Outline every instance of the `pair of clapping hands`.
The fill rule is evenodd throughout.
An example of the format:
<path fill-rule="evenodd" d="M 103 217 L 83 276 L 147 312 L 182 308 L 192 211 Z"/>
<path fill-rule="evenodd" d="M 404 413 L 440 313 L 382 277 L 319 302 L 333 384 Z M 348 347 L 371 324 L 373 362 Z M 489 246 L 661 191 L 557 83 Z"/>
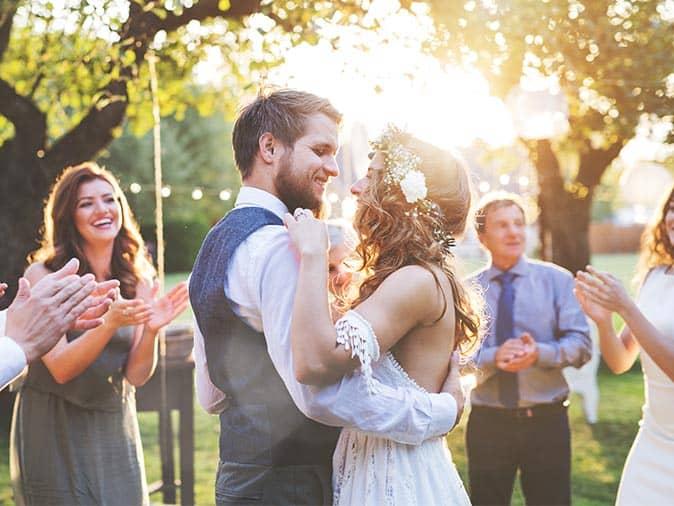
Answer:
<path fill-rule="evenodd" d="M 182 282 L 161 298 L 157 298 L 158 290 L 157 283 L 139 289 L 138 298 L 131 300 L 123 299 L 119 293 L 119 281 L 113 280 L 97 283 L 92 274 L 78 275 L 79 262 L 74 258 L 61 269 L 45 276 L 32 286 L 27 279 L 21 277 L 16 297 L 8 309 L 4 333 L 15 341 L 24 351 L 27 361 L 31 362 L 48 352 L 68 329 L 87 331 L 105 324 L 116 327 L 127 325 L 146 324 L 150 330 L 157 330 L 168 323 L 186 308 L 188 301 L 187 284 Z M 0 297 L 4 296 L 7 285 L 0 282 Z"/>
<path fill-rule="evenodd" d="M 574 292 L 584 312 L 597 323 L 604 322 L 611 322 L 613 312 L 620 314 L 630 305 L 631 299 L 621 282 L 612 274 L 600 271 L 591 266 L 587 266 L 586 271 L 578 271 L 576 275 Z"/>
<path fill-rule="evenodd" d="M 539 352 L 537 344 L 534 338 L 528 333 L 522 333 L 519 337 L 509 339 L 500 345 L 495 354 L 495 362 L 497 367 L 502 370 L 508 372 L 517 372 L 532 366 L 538 360 Z"/>
<path fill-rule="evenodd" d="M 163 296 L 159 297 L 159 284 L 156 280 L 151 283 L 141 283 L 137 288 L 136 299 L 124 299 L 117 288 L 113 301 L 104 317 L 104 323 L 113 328 L 125 326 L 145 325 L 146 330 L 155 334 L 159 329 L 168 324 L 188 306 L 188 291 L 187 282 L 181 282 Z"/>

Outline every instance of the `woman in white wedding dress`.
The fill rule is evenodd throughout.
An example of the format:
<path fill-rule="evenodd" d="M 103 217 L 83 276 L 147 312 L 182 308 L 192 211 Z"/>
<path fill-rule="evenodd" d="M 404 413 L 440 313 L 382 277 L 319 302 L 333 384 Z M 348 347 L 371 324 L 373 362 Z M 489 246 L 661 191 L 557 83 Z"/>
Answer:
<path fill-rule="evenodd" d="M 612 371 L 619 374 L 630 369 L 640 351 L 645 385 L 645 401 L 640 428 L 626 461 L 619 488 L 616 504 L 620 506 L 673 504 L 674 498 L 674 386 L 674 316 L 671 312 L 674 301 L 674 188 L 656 214 L 653 224 L 644 232 L 639 269 L 641 284 L 636 302 L 631 299 L 621 284 L 615 277 L 588 267 L 589 273 L 577 273 L 576 293 L 585 312 L 594 320 L 598 327 L 603 358 Z M 620 315 L 626 324 L 620 334 L 615 333 L 612 322 L 613 312 Z"/>
<path fill-rule="evenodd" d="M 455 157 L 390 127 L 374 145 L 375 152 L 366 177 L 355 183 L 351 191 L 359 200 L 354 225 L 361 241 L 357 249 L 365 276 L 350 310 L 333 325 L 328 302 L 326 253 L 328 244 L 324 225 L 307 212 L 296 213 L 296 218 L 285 216 L 289 233 L 301 257 L 300 271 L 291 327 L 291 340 L 295 372 L 299 382 L 316 385 L 331 383 L 345 374 L 362 374 L 391 386 L 413 387 L 431 392 L 439 392 L 450 367 L 458 367 L 458 355 L 452 351 L 471 349 L 479 331 L 479 317 L 470 293 L 456 277 L 452 265 L 453 236 L 464 231 L 470 205 L 470 185 L 465 166 Z M 406 445 L 348 428 L 343 428 L 333 458 L 334 505 L 466 505 L 470 502 L 443 438 L 430 438 L 418 446 Z M 371 387 L 361 395 L 378 395 L 372 383 L 366 382 Z"/>

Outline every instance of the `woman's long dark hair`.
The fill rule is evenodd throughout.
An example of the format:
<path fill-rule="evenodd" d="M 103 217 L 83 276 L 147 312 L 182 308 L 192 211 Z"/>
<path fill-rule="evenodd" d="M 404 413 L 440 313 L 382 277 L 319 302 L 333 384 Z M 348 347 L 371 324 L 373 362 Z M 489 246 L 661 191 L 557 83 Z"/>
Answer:
<path fill-rule="evenodd" d="M 111 279 L 119 279 L 122 297 L 135 298 L 137 284 L 144 278 L 151 278 L 154 274 L 154 270 L 148 258 L 144 243 L 128 203 L 115 177 L 110 172 L 93 162 L 86 162 L 79 165 L 66 168 L 57 179 L 50 193 L 44 212 L 44 220 L 41 247 L 28 256 L 30 263 L 41 262 L 51 271 L 58 270 L 74 256 L 80 261 L 79 274 L 91 272 L 91 268 L 84 252 L 83 240 L 76 227 L 74 221 L 78 192 L 81 184 L 97 179 L 107 182 L 113 189 L 114 196 L 120 205 L 121 228 L 114 241 L 112 257 L 109 274 Z"/>

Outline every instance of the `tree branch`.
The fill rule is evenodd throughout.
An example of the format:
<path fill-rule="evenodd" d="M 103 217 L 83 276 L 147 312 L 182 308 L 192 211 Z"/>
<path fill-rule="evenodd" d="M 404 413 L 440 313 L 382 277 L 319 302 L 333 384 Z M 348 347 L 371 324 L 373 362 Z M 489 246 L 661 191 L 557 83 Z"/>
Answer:
<path fill-rule="evenodd" d="M 10 36 L 13 23 L 14 16 L 16 12 L 16 5 L 11 7 L 7 8 L 5 12 L 0 12 L 0 63 L 2 60 L 5 52 L 9 44 Z"/>
<path fill-rule="evenodd" d="M 73 128 L 54 143 L 47 153 L 46 158 L 47 165 L 55 171 L 59 171 L 65 167 L 93 158 L 114 139 L 113 130 L 124 122 L 128 102 L 126 78 L 109 82 L 85 117 Z"/>
<path fill-rule="evenodd" d="M 82 121 L 59 139 L 52 147 L 47 154 L 48 165 L 57 171 L 65 167 L 94 157 L 113 140 L 113 130 L 124 122 L 128 102 L 127 81 L 135 78 L 136 73 L 135 66 L 142 63 L 150 43 L 159 30 L 173 31 L 193 20 L 203 20 L 211 17 L 240 18 L 255 12 L 260 9 L 260 0 L 233 1 L 229 10 L 223 12 L 218 6 L 218 0 L 202 0 L 190 8 L 184 9 L 179 16 L 168 12 L 164 20 L 151 10 L 145 11 L 141 5 L 136 2 L 130 2 L 129 18 L 120 30 L 120 40 L 117 44 L 123 49 L 133 49 L 136 62 L 120 67 L 120 79 L 111 82 L 102 89 L 98 98 Z"/>
<path fill-rule="evenodd" d="M 39 148 L 43 148 L 46 140 L 46 117 L 30 99 L 18 94 L 14 88 L 5 81 L 0 78 L 0 114 L 8 119 L 14 126 L 18 137 L 29 141 L 32 147 Z"/>
<path fill-rule="evenodd" d="M 624 145 L 624 140 L 620 140 L 605 149 L 598 149 L 592 148 L 590 141 L 587 141 L 587 150 L 581 154 L 580 164 L 578 172 L 577 181 L 589 188 L 593 189 L 599 184 L 604 173 L 613 160 L 619 155 Z"/>

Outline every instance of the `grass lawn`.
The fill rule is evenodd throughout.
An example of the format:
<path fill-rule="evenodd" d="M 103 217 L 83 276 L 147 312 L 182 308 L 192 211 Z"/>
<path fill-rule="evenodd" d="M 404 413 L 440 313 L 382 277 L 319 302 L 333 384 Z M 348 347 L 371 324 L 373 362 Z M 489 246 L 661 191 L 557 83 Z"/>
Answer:
<path fill-rule="evenodd" d="M 616 377 L 600 367 L 599 383 L 601 394 L 599 422 L 593 426 L 587 425 L 582 415 L 579 399 L 572 398 L 571 414 L 573 445 L 572 481 L 573 487 L 573 504 L 578 506 L 610 505 L 614 502 L 623 463 L 636 433 L 643 397 L 643 386 L 641 374 L 638 370 Z M 218 418 L 208 415 L 195 405 L 195 451 L 196 503 L 202 505 L 213 504 L 213 490 L 218 451 Z M 157 415 L 150 413 L 140 413 L 139 418 L 144 449 L 148 482 L 157 481 L 160 476 Z M 630 280 L 636 260 L 635 255 L 601 255 L 592 259 L 596 266 L 614 273 L 624 280 Z M 0 504 L 12 504 L 9 477 L 7 436 L 0 433 Z M 448 442 L 461 476 L 467 479 L 464 445 L 464 431 L 466 418 L 464 414 L 463 424 L 449 435 Z M 167 276 L 167 286 L 171 286 L 187 277 L 179 274 Z M 513 504 L 524 504 L 517 488 Z M 181 316 L 180 321 L 191 321 L 191 315 L 187 312 Z M 161 496 L 153 495 L 152 500 L 159 502 Z M 174 427 L 179 426 L 176 417 Z"/>

